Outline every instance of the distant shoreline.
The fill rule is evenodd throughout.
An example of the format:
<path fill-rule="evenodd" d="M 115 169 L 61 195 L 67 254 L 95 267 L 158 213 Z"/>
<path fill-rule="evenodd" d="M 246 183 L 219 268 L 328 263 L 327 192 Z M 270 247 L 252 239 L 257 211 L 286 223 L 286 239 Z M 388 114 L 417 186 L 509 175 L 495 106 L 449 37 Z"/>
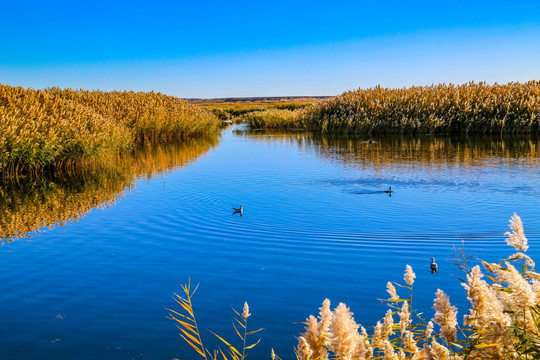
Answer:
<path fill-rule="evenodd" d="M 303 101 L 312 101 L 323 100 L 335 97 L 336 96 L 278 96 L 274 97 L 237 97 L 215 98 L 208 99 L 198 98 L 182 98 L 190 103 L 198 104 L 196 103 L 231 103 L 254 102 L 280 102 Z"/>

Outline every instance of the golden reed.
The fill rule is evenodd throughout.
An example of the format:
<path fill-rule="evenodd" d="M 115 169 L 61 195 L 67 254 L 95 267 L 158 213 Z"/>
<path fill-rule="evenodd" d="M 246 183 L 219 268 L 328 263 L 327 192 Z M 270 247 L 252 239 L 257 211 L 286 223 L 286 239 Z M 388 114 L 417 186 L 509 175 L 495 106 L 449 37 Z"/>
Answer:
<path fill-rule="evenodd" d="M 293 111 L 289 114 L 259 113 L 257 117 L 247 119 L 253 126 L 263 128 L 298 128 L 332 134 L 487 134 L 540 133 L 540 81 L 530 81 L 524 84 L 518 83 L 498 84 L 492 85 L 471 82 L 463 85 L 443 84 L 423 87 L 419 86 L 397 89 L 378 87 L 348 91 L 337 97 L 315 103 L 311 106 Z"/>
<path fill-rule="evenodd" d="M 197 108 L 178 98 L 157 93 L 113 92 L 75 90 L 54 88 L 39 90 L 0 85 L 0 176 L 6 176 L 42 172 L 46 169 L 62 169 L 75 167 L 83 163 L 84 159 L 111 156 L 133 150 L 136 145 L 146 142 L 161 142 L 185 138 L 191 136 L 215 132 L 220 122 L 215 116 L 204 110 Z"/>

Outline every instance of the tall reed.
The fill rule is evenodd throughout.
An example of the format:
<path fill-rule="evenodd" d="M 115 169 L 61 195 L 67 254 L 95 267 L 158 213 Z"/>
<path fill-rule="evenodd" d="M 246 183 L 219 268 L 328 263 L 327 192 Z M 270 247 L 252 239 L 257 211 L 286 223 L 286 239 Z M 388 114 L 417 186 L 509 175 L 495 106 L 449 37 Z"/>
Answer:
<path fill-rule="evenodd" d="M 186 101 L 175 97 L 153 92 L 114 91 L 110 92 L 50 88 L 46 90 L 65 99 L 72 100 L 92 109 L 106 118 L 122 124 L 132 131 L 136 141 L 140 142 L 149 141 L 161 141 L 182 138 L 188 136 L 204 134 L 215 132 L 219 123 L 216 117 L 204 110 L 190 104 Z"/>
<path fill-rule="evenodd" d="M 510 222 L 511 231 L 507 232 L 507 243 L 515 248 L 518 252 L 499 263 L 482 262 L 485 274 L 479 265 L 471 269 L 467 266 L 460 267 L 467 270 L 466 279 L 463 284 L 470 304 L 468 313 L 464 315 L 463 322 L 459 325 L 456 307 L 452 305 L 447 294 L 438 288 L 433 307 L 435 311 L 433 319 L 427 321 L 409 307 L 412 297 L 412 286 L 415 275 L 407 264 L 405 280 L 411 293 L 407 299 L 400 298 L 393 284 L 389 282 L 386 287 L 390 296 L 386 301 L 390 307 L 382 322 L 378 322 L 371 334 L 354 320 L 353 314 L 342 302 L 331 312 L 329 299 L 324 300 L 318 319 L 311 315 L 307 320 L 305 331 L 300 337 L 296 353 L 299 360 L 324 360 L 331 359 L 364 360 L 372 359 L 401 360 L 405 359 L 420 360 L 436 359 L 445 360 L 472 359 L 540 359 L 540 274 L 534 271 L 535 262 L 525 253 L 528 247 L 520 217 L 514 214 Z M 394 315 L 399 315 L 396 323 Z"/>
<path fill-rule="evenodd" d="M 188 284 L 181 286 L 184 294 L 182 295 L 174 294 L 174 300 L 182 308 L 178 310 L 169 309 L 169 318 L 174 321 L 181 332 L 180 335 L 187 344 L 196 351 L 199 356 L 205 360 L 217 360 L 219 355 L 224 360 L 245 360 L 249 350 L 255 347 L 260 341 L 260 339 L 253 343 L 248 345 L 247 337 L 257 333 L 263 329 L 248 331 L 247 328 L 248 319 L 251 315 L 247 301 L 244 304 L 242 314 L 233 308 L 233 312 L 238 316 L 234 318 L 233 327 L 237 335 L 241 341 L 241 347 L 236 347 L 219 335 L 211 331 L 209 331 L 227 347 L 226 353 L 222 349 L 211 351 L 203 345 L 203 338 L 193 308 L 192 298 L 198 288 L 198 284 L 192 291 L 190 282 L 188 280 Z"/>
<path fill-rule="evenodd" d="M 135 146 L 144 142 L 163 142 L 216 131 L 219 121 L 215 116 L 191 105 L 181 99 L 154 93 L 115 92 L 62 90 L 58 88 L 39 90 L 0 85 L 0 177 L 32 173 L 40 173 L 48 169 L 58 169 L 75 167 L 83 163 L 85 159 L 115 156 L 132 150 Z"/>
<path fill-rule="evenodd" d="M 492 85 L 471 82 L 463 85 L 443 84 L 422 87 L 418 86 L 399 89 L 384 88 L 379 86 L 373 88 L 348 91 L 336 97 L 316 103 L 295 113 L 295 118 L 283 118 L 278 124 L 269 113 L 268 126 L 258 125 L 262 127 L 298 127 L 319 132 L 333 134 L 481 134 L 540 133 L 540 81 L 530 81 L 523 84 L 519 83 L 497 84 Z"/>

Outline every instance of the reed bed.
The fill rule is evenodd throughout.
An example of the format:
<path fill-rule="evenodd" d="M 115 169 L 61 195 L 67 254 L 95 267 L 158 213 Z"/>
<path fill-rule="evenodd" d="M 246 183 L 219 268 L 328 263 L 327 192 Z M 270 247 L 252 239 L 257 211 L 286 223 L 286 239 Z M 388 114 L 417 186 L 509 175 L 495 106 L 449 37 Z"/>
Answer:
<path fill-rule="evenodd" d="M 292 102 L 286 101 L 276 101 L 274 102 L 246 102 L 224 103 L 198 103 L 196 106 L 211 112 L 222 120 L 230 120 L 234 122 L 244 122 L 247 115 L 254 114 L 261 112 L 265 112 L 269 110 L 291 110 L 291 111 L 304 108 L 314 103 L 314 101 L 296 101 Z"/>
<path fill-rule="evenodd" d="M 300 110 L 276 109 L 269 109 L 264 111 L 247 113 L 241 117 L 241 120 L 248 123 L 253 128 L 261 129 L 268 128 L 278 129 L 281 128 L 288 129 L 301 127 L 301 123 L 299 117 Z"/>
<path fill-rule="evenodd" d="M 279 128 L 296 128 L 300 125 L 303 129 L 332 134 L 506 134 L 523 133 L 540 134 L 540 81 L 530 81 L 523 84 L 519 83 L 499 84 L 492 85 L 471 82 L 463 85 L 446 84 L 398 89 L 383 88 L 379 86 L 373 88 L 348 91 L 337 97 L 316 103 L 297 113 L 298 119 L 283 118 Z M 274 119 L 269 119 L 269 125 L 276 126 Z"/>
<path fill-rule="evenodd" d="M 113 156 L 133 150 L 136 146 L 146 142 L 162 142 L 215 132 L 220 121 L 210 113 L 195 107 L 180 99 L 156 93 L 114 92 L 90 91 L 53 88 L 42 90 L 36 90 L 0 85 L 0 176 L 8 176 L 42 172 L 48 169 L 62 169 L 76 167 L 84 163 L 87 159 Z"/>
<path fill-rule="evenodd" d="M 146 93 L 142 92 L 125 91 L 121 92 L 115 91 L 109 92 L 50 88 L 46 90 L 64 99 L 72 100 L 94 110 L 105 118 L 122 124 L 132 131 L 136 141 L 140 142 L 151 141 L 163 141 L 179 139 L 189 136 L 212 133 L 216 131 L 219 121 L 208 112 L 192 105 L 186 101 L 175 97 L 153 92 Z"/>
<path fill-rule="evenodd" d="M 472 268 L 472 257 L 468 257 L 464 249 L 459 249 L 454 259 L 455 265 L 466 274 L 461 281 L 469 303 L 468 311 L 463 317 L 463 322 L 459 321 L 457 308 L 451 304 L 449 296 L 440 289 L 436 291 L 433 306 L 435 313 L 432 319 L 425 319 L 423 313 L 412 308 L 413 298 L 413 287 L 416 276 L 412 268 L 406 265 L 402 284 L 387 282 L 388 297 L 385 301 L 388 306 L 387 312 L 370 331 L 357 323 L 349 307 L 341 302 L 332 310 L 330 300 L 324 300 L 317 316 L 311 315 L 306 319 L 304 332 L 298 337 L 298 345 L 295 349 L 296 360 L 414 360 L 521 359 L 540 359 L 540 274 L 535 271 L 535 262 L 526 254 L 528 243 L 520 217 L 515 213 L 510 220 L 510 231 L 505 233 L 507 243 L 517 252 L 498 263 L 481 262 Z M 191 297 L 195 293 L 188 286 L 183 288 L 188 300 L 177 295 L 177 302 L 183 310 L 171 311 L 171 318 L 177 322 L 185 341 L 205 359 L 244 359 L 246 354 L 233 349 L 227 354 L 220 351 L 209 352 L 203 345 L 193 310 Z M 281 359 L 273 350 L 269 356 L 272 360 Z M 228 346 L 232 346 L 215 333 Z M 235 328 L 237 334 L 242 338 L 241 333 Z M 400 295 L 397 289 L 405 295 Z"/>

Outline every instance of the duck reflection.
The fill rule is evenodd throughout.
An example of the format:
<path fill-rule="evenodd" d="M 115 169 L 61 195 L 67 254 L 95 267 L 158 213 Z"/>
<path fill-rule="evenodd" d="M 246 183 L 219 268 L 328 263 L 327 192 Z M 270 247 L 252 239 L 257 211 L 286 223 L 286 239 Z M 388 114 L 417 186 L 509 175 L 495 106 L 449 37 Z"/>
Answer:
<path fill-rule="evenodd" d="M 231 214 L 233 215 L 238 214 L 240 214 L 240 216 L 243 216 L 243 207 L 241 204 L 239 208 L 233 208 L 235 207 L 231 208 L 235 211 Z"/>

